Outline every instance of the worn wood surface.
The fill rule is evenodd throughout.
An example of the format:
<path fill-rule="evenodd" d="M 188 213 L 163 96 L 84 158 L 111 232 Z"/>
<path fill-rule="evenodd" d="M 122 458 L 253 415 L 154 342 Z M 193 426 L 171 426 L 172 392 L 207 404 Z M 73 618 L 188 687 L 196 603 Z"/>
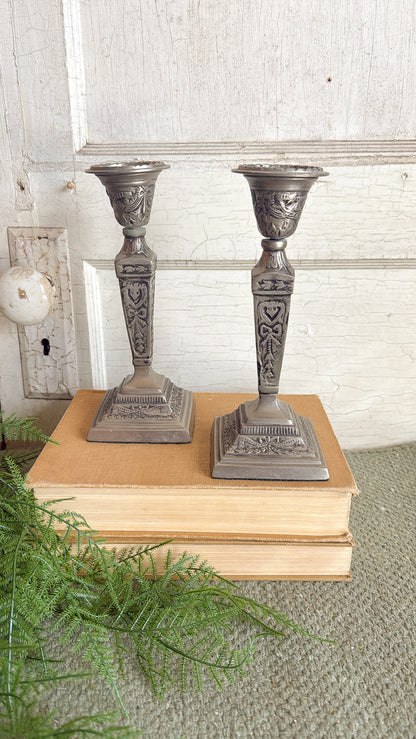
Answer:
<path fill-rule="evenodd" d="M 365 3 L 360 0 L 341 2 L 326 0 L 310 3 L 300 0 L 245 0 L 223 3 L 218 0 L 160 0 L 154 3 L 147 0 L 125 0 L 122 6 L 97 0 L 81 3 L 81 22 L 84 39 L 88 39 L 84 55 L 87 84 L 87 103 L 90 140 L 95 142 L 120 141 L 193 141 L 402 138 L 414 137 L 414 69 L 416 64 L 415 29 L 415 3 L 411 0 Z"/>
<path fill-rule="evenodd" d="M 126 0 L 121 7 L 101 0 L 20 0 L 18 4 L 1 0 L 0 90 L 5 112 L 0 121 L 1 187 L 0 215 L 3 225 L 67 229 L 81 387 L 116 383 L 130 363 L 111 263 L 123 238 L 102 187 L 82 171 L 97 160 L 165 157 L 173 166 L 159 179 L 147 236 L 163 265 L 179 269 L 158 271 L 155 364 L 196 390 L 254 391 L 255 376 L 249 267 L 261 252 L 247 185 L 229 171 L 232 164 L 263 159 L 311 161 L 328 167 L 331 175 L 311 190 L 297 233 L 289 240 L 288 257 L 298 265 L 286 355 L 282 375 L 282 391 L 320 393 L 343 445 L 352 447 L 382 445 L 415 439 L 415 402 L 409 390 L 415 381 L 415 268 L 414 207 L 416 192 L 416 149 L 414 125 L 415 0 L 363 2 L 244 0 L 224 4 L 216 0 Z M 67 403 L 24 398 L 16 327 L 0 317 L 0 399 L 7 410 L 39 416 L 47 429 L 53 427 Z M 0 270 L 10 266 L 5 227 L 0 233 Z"/>

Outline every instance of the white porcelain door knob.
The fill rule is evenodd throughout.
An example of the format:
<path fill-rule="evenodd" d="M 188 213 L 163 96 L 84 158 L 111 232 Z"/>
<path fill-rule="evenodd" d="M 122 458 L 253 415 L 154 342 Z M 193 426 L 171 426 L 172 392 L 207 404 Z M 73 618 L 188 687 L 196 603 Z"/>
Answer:
<path fill-rule="evenodd" d="M 24 325 L 32 325 L 43 321 L 52 309 L 55 293 L 55 286 L 51 278 L 47 275 L 25 266 L 15 266 L 5 271 L 0 277 L 0 311 L 12 322 Z"/>

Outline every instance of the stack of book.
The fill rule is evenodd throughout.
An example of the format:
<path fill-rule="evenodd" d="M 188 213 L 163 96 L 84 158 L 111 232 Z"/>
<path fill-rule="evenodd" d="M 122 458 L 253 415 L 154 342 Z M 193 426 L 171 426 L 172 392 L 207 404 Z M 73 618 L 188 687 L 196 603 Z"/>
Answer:
<path fill-rule="evenodd" d="M 111 546 L 121 547 L 169 541 L 168 546 L 175 555 L 185 551 L 199 554 L 224 576 L 236 580 L 349 580 L 353 541 L 349 528 L 351 497 L 359 492 L 318 396 L 281 396 L 299 414 L 311 418 L 323 450 L 330 476 L 328 481 L 288 482 L 212 479 L 211 474 L 211 429 L 215 417 L 229 412 L 249 397 L 232 394 L 196 394 L 196 414 L 194 435 L 191 444 L 125 444 L 87 442 L 86 438 L 92 420 L 103 395 L 102 391 L 80 390 L 52 435 L 59 445 L 46 445 L 30 471 L 28 481 L 41 501 L 67 500 L 53 504 L 56 510 L 72 510 L 83 515 L 94 530 Z"/>

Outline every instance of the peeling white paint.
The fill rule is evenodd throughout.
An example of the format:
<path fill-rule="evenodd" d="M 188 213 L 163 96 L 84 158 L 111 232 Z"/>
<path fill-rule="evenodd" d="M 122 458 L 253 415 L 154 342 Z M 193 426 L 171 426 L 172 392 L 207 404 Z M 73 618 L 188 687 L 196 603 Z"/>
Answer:
<path fill-rule="evenodd" d="M 347 139 L 387 139 L 414 138 L 415 7 L 411 0 L 372 2 L 353 0 L 344 3 L 322 0 L 318 2 L 262 0 L 241 0 L 233 2 L 173 0 L 152 3 L 147 0 L 124 0 L 122 9 L 115 3 L 91 0 L 80 4 L 84 38 L 89 42 L 84 47 L 84 61 L 86 73 L 89 140 L 93 142 L 206 142 Z"/>
<path fill-rule="evenodd" d="M 11 261 L 13 265 L 20 265 L 22 269 L 30 267 L 50 276 L 55 284 L 56 294 L 53 309 L 45 319 L 33 325 L 18 326 L 24 391 L 27 398 L 44 398 L 67 399 L 73 396 L 78 386 L 78 378 L 71 287 L 69 272 L 66 233 L 61 229 L 52 229 L 14 228 L 9 230 L 9 242 Z M 45 340 L 49 349 L 44 349 Z"/>
<path fill-rule="evenodd" d="M 3 226 L 40 228 L 43 233 L 62 227 L 67 232 L 72 282 L 65 266 L 58 274 L 62 301 L 61 328 L 50 327 L 50 354 L 24 370 L 26 387 L 56 399 L 24 398 L 17 330 L 1 317 L 0 397 L 4 409 L 37 416 L 49 431 L 62 413 L 76 384 L 75 354 L 83 387 L 115 385 L 131 365 L 116 279 L 109 266 L 123 240 L 102 185 L 82 171 L 93 161 L 137 157 L 165 159 L 173 165 L 158 180 L 147 237 L 162 266 L 180 267 L 157 272 L 155 332 L 155 366 L 183 385 L 201 390 L 254 392 L 256 384 L 253 320 L 248 267 L 260 256 L 260 237 L 256 229 L 248 185 L 229 171 L 233 164 L 267 158 L 327 165 L 331 175 L 312 189 L 296 233 L 289 241 L 287 255 L 298 267 L 281 386 L 283 392 L 319 392 L 345 447 L 384 445 L 416 438 L 415 359 L 415 259 L 416 145 L 414 139 L 415 12 L 413 0 L 347 3 L 261 0 L 245 0 L 243 14 L 240 3 L 125 0 L 122 13 L 118 4 L 75 0 L 0 0 L 2 23 L 0 53 L 0 94 L 5 116 L 0 117 L 0 215 Z M 0 231 L 0 269 L 9 267 L 6 230 Z M 41 262 L 56 248 L 55 236 L 41 243 Z M 66 313 L 72 288 L 75 308 L 73 325 Z"/>
<path fill-rule="evenodd" d="M 414 412 L 414 388 L 416 384 L 416 306 L 414 302 L 415 270 L 343 270 L 297 271 L 280 388 L 282 393 L 315 393 L 320 395 L 342 445 L 346 448 L 372 447 L 413 440 L 416 436 L 416 416 Z M 169 270 L 159 270 L 156 284 L 154 367 L 169 376 L 181 385 L 199 392 L 256 392 L 257 386 L 253 312 L 249 272 Z M 117 385 L 131 369 L 131 356 L 126 332 L 119 329 L 124 325 L 117 281 L 111 270 L 98 270 L 101 300 L 104 347 L 100 360 L 106 363 L 108 387 Z M 95 332 L 93 315 L 89 313 L 90 331 Z M 172 295 L 180 295 L 180 300 L 172 301 Z"/>

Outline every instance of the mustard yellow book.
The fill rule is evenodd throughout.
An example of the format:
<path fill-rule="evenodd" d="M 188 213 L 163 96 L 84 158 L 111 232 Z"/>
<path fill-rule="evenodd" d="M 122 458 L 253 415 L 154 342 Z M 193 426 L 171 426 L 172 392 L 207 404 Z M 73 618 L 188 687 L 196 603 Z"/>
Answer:
<path fill-rule="evenodd" d="M 324 453 L 329 472 L 329 481 L 307 482 L 285 481 L 221 480 L 211 478 L 211 430 L 215 416 L 229 412 L 251 396 L 236 394 L 196 394 L 196 415 L 193 439 L 190 444 L 141 444 L 88 442 L 86 438 L 89 427 L 103 395 L 103 391 L 81 390 L 72 401 L 52 436 L 60 445 L 46 445 L 30 471 L 28 481 L 41 501 L 73 498 L 54 505 L 59 510 L 70 509 L 82 514 L 91 526 L 102 535 L 120 543 L 137 539 L 137 535 L 157 535 L 161 540 L 172 537 L 181 542 L 191 538 L 202 543 L 204 536 L 225 538 L 242 537 L 246 543 L 251 538 L 262 542 L 265 537 L 345 537 L 348 533 L 351 498 L 359 491 L 318 396 L 281 396 L 299 414 L 311 418 Z"/>

